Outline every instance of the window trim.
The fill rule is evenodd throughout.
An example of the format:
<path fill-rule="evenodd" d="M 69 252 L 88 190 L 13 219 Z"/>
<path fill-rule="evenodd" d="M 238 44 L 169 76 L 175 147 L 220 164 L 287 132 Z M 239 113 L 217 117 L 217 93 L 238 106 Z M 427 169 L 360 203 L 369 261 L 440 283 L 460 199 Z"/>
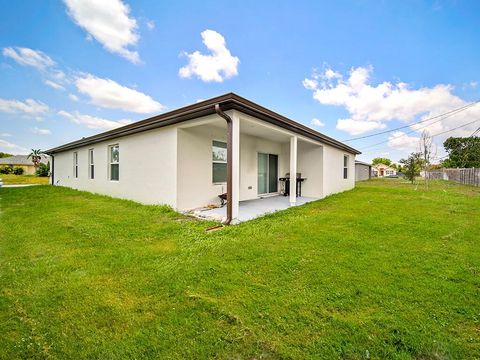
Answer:
<path fill-rule="evenodd" d="M 344 154 L 343 159 L 343 179 L 348 179 L 349 177 L 349 155 Z"/>
<path fill-rule="evenodd" d="M 79 172 L 78 159 L 78 151 L 74 151 L 76 152 L 73 152 L 73 175 L 74 179 L 78 179 Z"/>
<path fill-rule="evenodd" d="M 95 178 L 95 168 L 94 159 L 95 161 L 94 154 L 94 148 L 90 148 L 89 150 L 88 148 L 88 177 L 91 181 L 92 180 Z M 93 172 L 92 170 L 93 168 Z"/>
<path fill-rule="evenodd" d="M 227 142 L 226 140 L 212 139 L 211 144 L 211 151 L 212 159 L 211 157 L 212 171 L 211 170 L 212 178 L 212 184 L 215 185 L 224 185 L 228 182 L 226 180 L 222 182 L 215 182 L 213 178 L 213 164 L 216 163 L 227 164 L 228 162 L 228 160 L 224 161 L 213 160 L 213 147 L 214 142 L 217 142 L 225 144 L 225 149 L 227 149 Z M 228 149 L 227 151 L 227 157 L 228 155 Z"/>
<path fill-rule="evenodd" d="M 119 152 L 120 154 L 119 143 L 115 143 L 117 144 L 112 144 L 108 146 L 108 180 L 114 182 L 118 182 L 120 178 L 120 170 L 119 172 L 120 167 Z M 112 179 L 112 170 L 111 172 L 112 165 L 118 165 L 118 179 Z M 113 162 L 112 155 L 112 151 L 111 151 L 113 147 L 118 147 L 118 160 L 117 162 Z"/>

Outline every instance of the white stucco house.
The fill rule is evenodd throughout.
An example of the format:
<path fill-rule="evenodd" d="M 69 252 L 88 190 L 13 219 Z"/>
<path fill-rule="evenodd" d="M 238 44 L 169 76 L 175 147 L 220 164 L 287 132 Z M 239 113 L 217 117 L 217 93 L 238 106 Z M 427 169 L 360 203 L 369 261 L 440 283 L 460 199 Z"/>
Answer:
<path fill-rule="evenodd" d="M 351 189 L 355 186 L 355 156 L 360 153 L 351 147 L 239 96 L 233 93 L 223 95 L 105 132 L 53 148 L 47 151 L 51 158 L 51 184 L 69 187 L 136 201 L 146 204 L 166 204 L 179 211 L 186 211 L 220 203 L 219 195 L 229 193 L 226 209 L 227 221 L 242 219 L 242 205 L 254 200 L 278 196 L 289 191 L 288 197 L 282 197 L 290 206 L 305 202 L 301 198 L 320 199 L 331 194 Z M 302 184 L 301 197 L 296 190 L 297 181 L 291 181 L 287 188 L 279 179 L 286 176 L 288 172 L 294 179 L 299 172 L 305 180 Z"/>
<path fill-rule="evenodd" d="M 397 170 L 387 165 L 379 163 L 381 164 L 372 165 L 372 171 L 374 175 L 374 176 L 379 177 L 392 176 L 396 176 L 397 174 Z"/>

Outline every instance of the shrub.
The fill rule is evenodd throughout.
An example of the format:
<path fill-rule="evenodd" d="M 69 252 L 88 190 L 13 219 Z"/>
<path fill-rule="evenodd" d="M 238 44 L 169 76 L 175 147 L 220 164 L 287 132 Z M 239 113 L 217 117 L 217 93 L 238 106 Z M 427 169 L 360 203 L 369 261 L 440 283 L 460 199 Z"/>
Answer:
<path fill-rule="evenodd" d="M 5 165 L 5 166 L 0 167 L 0 173 L 3 174 L 11 174 L 13 171 L 13 167 L 9 165 Z"/>
<path fill-rule="evenodd" d="M 39 165 L 36 171 L 36 175 L 42 177 L 47 177 L 49 176 L 50 168 L 49 164 L 39 163 Z"/>
<path fill-rule="evenodd" d="M 21 167 L 17 166 L 13 168 L 13 174 L 18 175 L 22 175 L 24 173 L 24 169 Z"/>

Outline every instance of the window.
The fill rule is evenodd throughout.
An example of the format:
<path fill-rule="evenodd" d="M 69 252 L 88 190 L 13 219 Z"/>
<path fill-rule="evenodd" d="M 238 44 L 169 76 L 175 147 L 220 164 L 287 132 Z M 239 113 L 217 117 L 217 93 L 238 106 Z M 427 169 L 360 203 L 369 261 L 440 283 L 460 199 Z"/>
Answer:
<path fill-rule="evenodd" d="M 78 154 L 79 153 L 75 152 L 73 154 L 73 174 L 74 178 L 78 178 Z"/>
<path fill-rule="evenodd" d="M 119 179 L 119 145 L 118 144 L 109 146 L 109 176 L 110 180 L 114 181 L 118 181 Z"/>
<path fill-rule="evenodd" d="M 89 172 L 89 179 L 94 179 L 94 154 L 93 149 L 89 149 L 88 162 L 89 168 L 88 166 Z"/>
<path fill-rule="evenodd" d="M 348 155 L 344 155 L 343 164 L 343 177 L 344 179 L 348 179 L 348 167 L 349 157 Z"/>
<path fill-rule="evenodd" d="M 213 167 L 212 175 L 213 183 L 222 183 L 226 182 L 227 176 L 227 144 L 224 142 L 214 140 L 212 146 L 212 161 Z"/>

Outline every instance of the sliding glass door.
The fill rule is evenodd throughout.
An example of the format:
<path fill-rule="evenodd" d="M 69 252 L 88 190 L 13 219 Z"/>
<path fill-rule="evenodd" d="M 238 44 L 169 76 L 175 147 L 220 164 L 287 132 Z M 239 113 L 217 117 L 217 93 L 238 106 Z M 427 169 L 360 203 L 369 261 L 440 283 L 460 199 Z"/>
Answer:
<path fill-rule="evenodd" d="M 257 164 L 258 174 L 258 180 L 257 184 L 258 194 L 262 194 L 275 193 L 278 191 L 278 155 L 261 153 L 258 153 L 258 160 Z"/>

